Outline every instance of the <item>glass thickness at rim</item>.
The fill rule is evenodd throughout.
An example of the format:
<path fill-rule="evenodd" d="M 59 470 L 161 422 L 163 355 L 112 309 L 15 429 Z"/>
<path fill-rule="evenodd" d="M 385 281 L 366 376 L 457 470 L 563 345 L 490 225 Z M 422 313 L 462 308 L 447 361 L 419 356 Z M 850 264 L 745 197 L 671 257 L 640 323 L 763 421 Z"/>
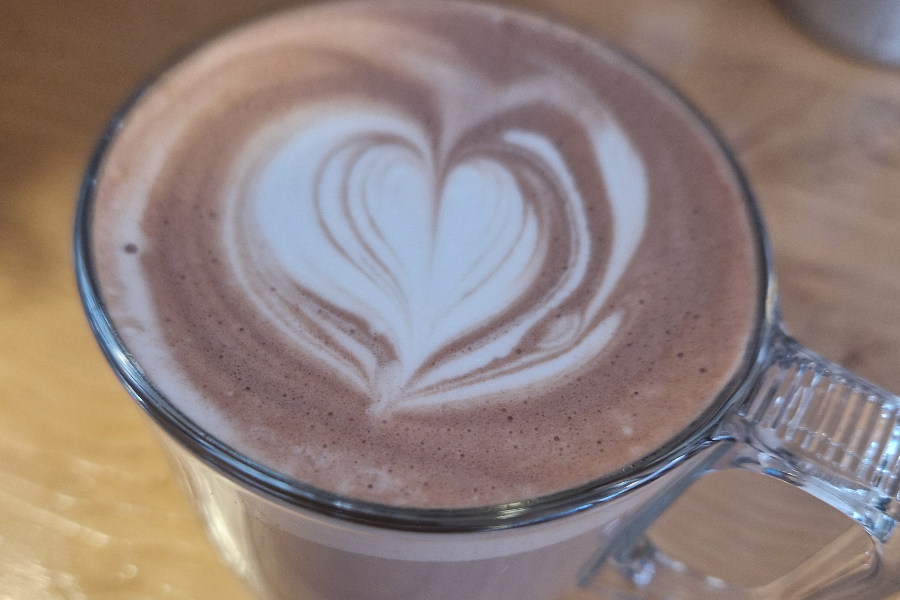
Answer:
<path fill-rule="evenodd" d="M 118 335 L 106 311 L 93 262 L 91 228 L 96 180 L 109 147 L 131 110 L 166 71 L 215 38 L 252 21 L 244 21 L 206 37 L 172 57 L 144 81 L 116 111 L 100 137 L 89 160 L 79 192 L 74 223 L 74 263 L 77 286 L 91 330 L 118 379 L 143 410 L 173 439 L 222 475 L 273 500 L 340 520 L 397 530 L 436 533 L 457 533 L 505 529 L 546 521 L 591 508 L 653 480 L 715 442 L 716 428 L 727 412 L 744 398 L 767 357 L 768 341 L 777 324 L 777 302 L 770 252 L 759 211 L 748 183 L 734 156 L 710 122 L 673 86 L 628 53 L 569 24 L 552 19 L 623 59 L 629 67 L 669 93 L 709 136 L 728 165 L 739 186 L 753 235 L 758 268 L 757 307 L 752 337 L 745 350 L 742 365 L 706 410 L 690 425 L 656 451 L 615 472 L 585 484 L 548 495 L 510 503 L 469 508 L 429 509 L 386 505 L 348 498 L 307 484 L 262 465 L 210 435 L 182 413 L 153 387 Z M 478 3 L 482 7 L 547 23 L 550 18 L 518 9 Z M 280 11 L 273 11 L 256 18 L 271 16 Z M 450 3 L 470 4 L 462 0 L 454 0 Z"/>

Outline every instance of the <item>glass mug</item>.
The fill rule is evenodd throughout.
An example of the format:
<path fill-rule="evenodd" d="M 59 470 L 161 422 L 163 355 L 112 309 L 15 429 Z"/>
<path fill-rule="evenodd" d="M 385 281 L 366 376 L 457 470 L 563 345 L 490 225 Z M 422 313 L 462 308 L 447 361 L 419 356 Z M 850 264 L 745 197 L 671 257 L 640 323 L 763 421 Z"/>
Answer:
<path fill-rule="evenodd" d="M 80 191 L 75 224 L 74 251 L 77 282 L 91 328 L 114 372 L 146 414 L 179 480 L 222 558 L 261 599 L 283 600 L 555 600 L 568 593 L 618 598 L 724 599 L 841 597 L 882 598 L 900 589 L 900 542 L 893 530 L 900 513 L 900 399 L 812 353 L 785 334 L 780 322 L 772 263 L 759 213 L 751 192 L 725 144 L 717 142 L 741 184 L 761 268 L 756 278 L 760 309 L 743 370 L 701 417 L 663 448 L 607 478 L 548 496 L 502 505 L 461 509 L 417 509 L 366 503 L 315 488 L 256 463 L 203 431 L 155 390 L 125 348 L 106 314 L 91 254 L 91 219 L 96 178 L 108 147 L 122 121 L 150 82 L 146 83 L 115 114 L 93 153 Z M 871 550 L 849 563 L 840 554 L 842 538 L 794 571 L 760 588 L 742 588 L 696 573 L 656 549 L 644 532 L 678 495 L 704 474 L 725 469 L 749 470 L 783 480 L 832 505 L 858 523 L 872 539 Z M 712 128 L 684 99 L 683 106 L 719 140 Z"/>

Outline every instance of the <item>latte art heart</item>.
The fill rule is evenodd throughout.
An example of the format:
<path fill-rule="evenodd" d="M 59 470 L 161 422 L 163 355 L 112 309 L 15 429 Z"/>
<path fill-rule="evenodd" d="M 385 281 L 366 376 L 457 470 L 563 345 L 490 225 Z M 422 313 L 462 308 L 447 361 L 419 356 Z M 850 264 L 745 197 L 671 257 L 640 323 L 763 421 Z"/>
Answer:
<path fill-rule="evenodd" d="M 255 137 L 239 163 L 249 168 L 233 174 L 233 193 L 226 204 L 225 247 L 250 249 L 229 256 L 247 295 L 310 356 L 323 362 L 372 400 L 372 410 L 400 409 L 462 401 L 559 381 L 597 357 L 614 334 L 622 313 L 600 314 L 606 300 L 628 263 L 642 234 L 647 192 L 642 161 L 616 123 L 606 114 L 583 124 L 610 203 L 612 241 L 607 263 L 598 265 L 584 199 L 564 155 L 546 133 L 510 127 L 462 141 L 442 152 L 430 133 L 413 120 L 379 106 L 358 104 L 341 107 L 329 105 L 297 111 Z M 303 290 L 302 321 L 275 296 L 262 292 L 285 284 L 285 277 Z M 540 85 L 525 85 L 518 102 L 534 104 Z M 548 274 L 549 252 L 565 252 L 561 268 Z M 576 294 L 589 296 L 574 309 L 565 305 Z M 485 119 L 501 123 L 505 115 L 486 112 Z M 502 107 L 515 115 L 516 105 Z"/>

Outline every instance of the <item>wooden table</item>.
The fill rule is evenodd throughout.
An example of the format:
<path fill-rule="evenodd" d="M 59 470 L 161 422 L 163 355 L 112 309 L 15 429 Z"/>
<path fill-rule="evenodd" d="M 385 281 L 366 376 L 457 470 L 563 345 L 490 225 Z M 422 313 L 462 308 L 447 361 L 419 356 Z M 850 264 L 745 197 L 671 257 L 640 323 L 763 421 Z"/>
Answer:
<path fill-rule="evenodd" d="M 105 364 L 87 328 L 74 287 L 70 254 L 70 232 L 74 198 L 92 143 L 114 107 L 154 65 L 185 42 L 280 2 L 265 0 L 168 0 L 144 3 L 0 0 L 0 600 L 249 598 L 239 582 L 219 562 L 169 475 L 165 462 L 137 413 Z M 785 320 L 792 333 L 816 350 L 896 393 L 900 388 L 900 73 L 856 63 L 815 44 L 796 31 L 767 0 L 528 0 L 527 5 L 616 41 L 680 87 L 718 126 L 737 153 L 758 196 L 771 235 Z M 660 544 L 693 565 L 732 580 L 758 582 L 786 570 L 847 528 L 849 521 L 798 492 L 762 478 L 728 474 L 700 482 L 653 531 Z"/>

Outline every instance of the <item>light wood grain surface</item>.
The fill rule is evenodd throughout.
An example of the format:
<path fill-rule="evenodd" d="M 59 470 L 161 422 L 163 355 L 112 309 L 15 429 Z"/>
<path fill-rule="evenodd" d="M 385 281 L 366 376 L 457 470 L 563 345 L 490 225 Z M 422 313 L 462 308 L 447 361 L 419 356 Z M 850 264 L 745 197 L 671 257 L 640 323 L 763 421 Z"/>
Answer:
<path fill-rule="evenodd" d="M 140 79 L 173 50 L 202 35 L 282 2 L 263 0 L 162 0 L 154 2 L 0 0 L 0 600 L 250 598 L 239 582 L 220 564 L 170 477 L 166 464 L 137 412 L 108 369 L 87 328 L 74 287 L 70 255 L 70 231 L 75 193 L 91 147 L 111 111 Z M 900 73 L 856 63 L 819 46 L 798 33 L 767 0 L 755 0 L 527 0 L 527 6 L 615 41 L 674 83 L 709 116 L 735 150 L 757 194 L 771 237 L 786 323 L 795 336 L 819 352 L 896 393 L 900 391 Z M 668 513 L 653 532 L 660 545 L 693 565 L 733 581 L 760 583 L 794 566 L 848 527 L 848 520 L 801 493 L 764 478 L 726 474 L 702 481 Z"/>

